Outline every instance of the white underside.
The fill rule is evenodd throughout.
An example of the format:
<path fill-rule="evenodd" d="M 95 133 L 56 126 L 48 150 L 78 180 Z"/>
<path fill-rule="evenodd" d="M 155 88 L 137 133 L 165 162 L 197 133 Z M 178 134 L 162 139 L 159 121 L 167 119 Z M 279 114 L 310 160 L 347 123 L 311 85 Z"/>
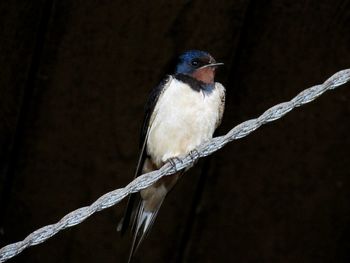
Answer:
<path fill-rule="evenodd" d="M 209 93 L 195 91 L 186 84 L 173 78 L 172 78 L 164 91 L 158 101 L 151 118 L 147 146 L 147 151 L 156 165 L 160 165 L 168 159 L 186 154 L 204 142 L 212 138 L 217 123 L 220 116 L 219 109 L 222 103 L 221 98 L 224 88 L 220 83 L 215 83 L 215 89 Z"/>

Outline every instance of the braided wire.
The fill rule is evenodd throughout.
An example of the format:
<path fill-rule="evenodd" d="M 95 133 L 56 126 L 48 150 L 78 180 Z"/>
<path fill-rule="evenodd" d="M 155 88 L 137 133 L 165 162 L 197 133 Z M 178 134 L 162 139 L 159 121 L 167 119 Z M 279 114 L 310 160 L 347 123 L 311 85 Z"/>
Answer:
<path fill-rule="evenodd" d="M 346 83 L 350 80 L 350 69 L 346 69 L 336 73 L 322 84 L 311 87 L 301 92 L 291 100 L 276 105 L 267 110 L 257 118 L 246 121 L 238 125 L 229 131 L 226 135 L 213 138 L 185 156 L 167 163 L 158 170 L 142 175 L 136 178 L 125 187 L 106 193 L 89 206 L 82 207 L 71 212 L 65 216 L 57 223 L 45 226 L 29 234 L 24 240 L 5 246 L 0 249 L 0 262 L 4 262 L 9 259 L 17 255 L 27 248 L 44 242 L 62 230 L 76 225 L 82 222 L 95 213 L 102 210 L 110 207 L 118 203 L 129 194 L 137 192 L 151 185 L 164 176 L 170 175 L 191 165 L 199 158 L 207 156 L 220 149 L 228 143 L 232 141 L 245 137 L 263 125 L 281 118 L 296 107 L 301 106 L 314 100 L 328 90 L 331 90 Z"/>

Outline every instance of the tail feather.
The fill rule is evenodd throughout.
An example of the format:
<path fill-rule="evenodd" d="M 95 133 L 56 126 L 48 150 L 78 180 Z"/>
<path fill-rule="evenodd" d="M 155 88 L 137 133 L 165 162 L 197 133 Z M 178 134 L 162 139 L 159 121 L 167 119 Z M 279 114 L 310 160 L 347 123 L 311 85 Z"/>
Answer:
<path fill-rule="evenodd" d="M 137 206 L 132 207 L 133 209 L 129 206 L 133 203 L 128 202 L 129 212 L 127 213 L 128 217 L 126 222 L 123 218 L 119 224 L 117 228 L 123 232 L 123 228 L 128 226 L 130 221 L 132 224 L 132 229 L 133 237 L 131 250 L 129 256 L 128 262 L 130 263 L 135 253 L 142 242 L 149 232 L 154 222 L 160 208 L 168 192 L 171 190 L 182 173 L 182 171 L 172 176 L 166 177 L 161 179 L 153 185 L 141 191 L 141 193 L 138 198 L 139 201 Z M 133 201 L 135 204 L 135 199 Z"/>
<path fill-rule="evenodd" d="M 123 236 L 128 228 L 130 223 L 130 221 L 132 221 L 132 225 L 134 225 L 135 219 L 134 212 L 135 214 L 135 206 L 134 204 L 138 202 L 140 198 L 136 195 L 138 194 L 131 194 L 129 197 L 126 210 L 125 209 L 124 215 L 119 222 L 117 226 L 117 231 L 122 233 L 120 234 Z"/>
<path fill-rule="evenodd" d="M 129 256 L 128 263 L 130 263 L 133 257 L 133 256 L 139 247 L 139 246 L 147 235 L 152 226 L 157 215 L 160 207 L 162 203 L 163 202 L 159 203 L 158 208 L 153 211 L 145 211 L 145 201 L 140 201 L 139 205 L 137 209 L 137 215 L 135 215 L 135 216 L 132 228 L 133 228 L 133 239 L 131 248 Z"/>
<path fill-rule="evenodd" d="M 128 200 L 127 207 L 125 211 L 124 216 L 119 223 L 116 231 L 120 231 L 122 235 L 124 235 L 129 226 L 131 218 L 133 217 L 134 207 L 134 206 L 137 202 L 138 196 L 138 194 L 134 193 L 135 194 L 130 194 Z M 146 150 L 145 152 L 147 142 L 148 134 L 148 129 L 144 139 L 141 150 L 136 169 L 134 176 L 134 178 L 136 178 L 142 174 L 142 172 L 150 172 L 151 170 L 147 171 L 147 166 L 145 166 L 145 161 L 147 164 L 151 161 L 146 162 Z"/>

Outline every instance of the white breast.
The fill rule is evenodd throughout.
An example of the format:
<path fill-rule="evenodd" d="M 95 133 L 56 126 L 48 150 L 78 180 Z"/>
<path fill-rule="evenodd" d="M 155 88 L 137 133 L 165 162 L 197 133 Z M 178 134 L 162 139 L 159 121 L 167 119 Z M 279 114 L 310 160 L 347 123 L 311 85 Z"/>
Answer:
<path fill-rule="evenodd" d="M 211 138 L 214 132 L 216 123 L 219 117 L 219 108 L 222 102 L 220 96 L 224 87 L 220 84 L 216 82 L 215 89 L 209 93 L 195 91 L 186 84 L 172 77 L 168 86 L 159 99 L 152 115 L 147 144 L 147 151 L 155 164 L 159 166 L 169 158 L 183 155 L 189 152 L 205 141 Z"/>

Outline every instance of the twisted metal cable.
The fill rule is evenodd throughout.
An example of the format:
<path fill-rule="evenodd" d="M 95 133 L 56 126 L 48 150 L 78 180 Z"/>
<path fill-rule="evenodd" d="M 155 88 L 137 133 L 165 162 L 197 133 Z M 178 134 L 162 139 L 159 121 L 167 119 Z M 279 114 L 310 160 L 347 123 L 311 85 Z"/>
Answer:
<path fill-rule="evenodd" d="M 151 185 L 164 176 L 170 175 L 191 165 L 198 159 L 211 154 L 220 149 L 228 143 L 246 136 L 264 124 L 274 121 L 282 117 L 296 107 L 301 106 L 314 100 L 328 90 L 331 90 L 346 83 L 350 80 L 350 69 L 346 69 L 338 72 L 328 79 L 322 84 L 311 87 L 301 92 L 290 101 L 281 103 L 270 108 L 257 118 L 246 121 L 238 125 L 231 130 L 224 136 L 216 137 L 206 143 L 201 145 L 195 150 L 183 157 L 170 163 L 168 162 L 158 170 L 142 175 L 136 178 L 125 187 L 107 193 L 99 198 L 92 204 L 73 211 L 65 216 L 57 223 L 45 226 L 35 231 L 29 235 L 23 240 L 6 246 L 0 249 L 0 262 L 4 262 L 20 253 L 29 246 L 33 246 L 42 243 L 56 234 L 63 229 L 74 226 L 82 222 L 93 214 L 116 204 L 128 195 L 139 191 Z"/>

